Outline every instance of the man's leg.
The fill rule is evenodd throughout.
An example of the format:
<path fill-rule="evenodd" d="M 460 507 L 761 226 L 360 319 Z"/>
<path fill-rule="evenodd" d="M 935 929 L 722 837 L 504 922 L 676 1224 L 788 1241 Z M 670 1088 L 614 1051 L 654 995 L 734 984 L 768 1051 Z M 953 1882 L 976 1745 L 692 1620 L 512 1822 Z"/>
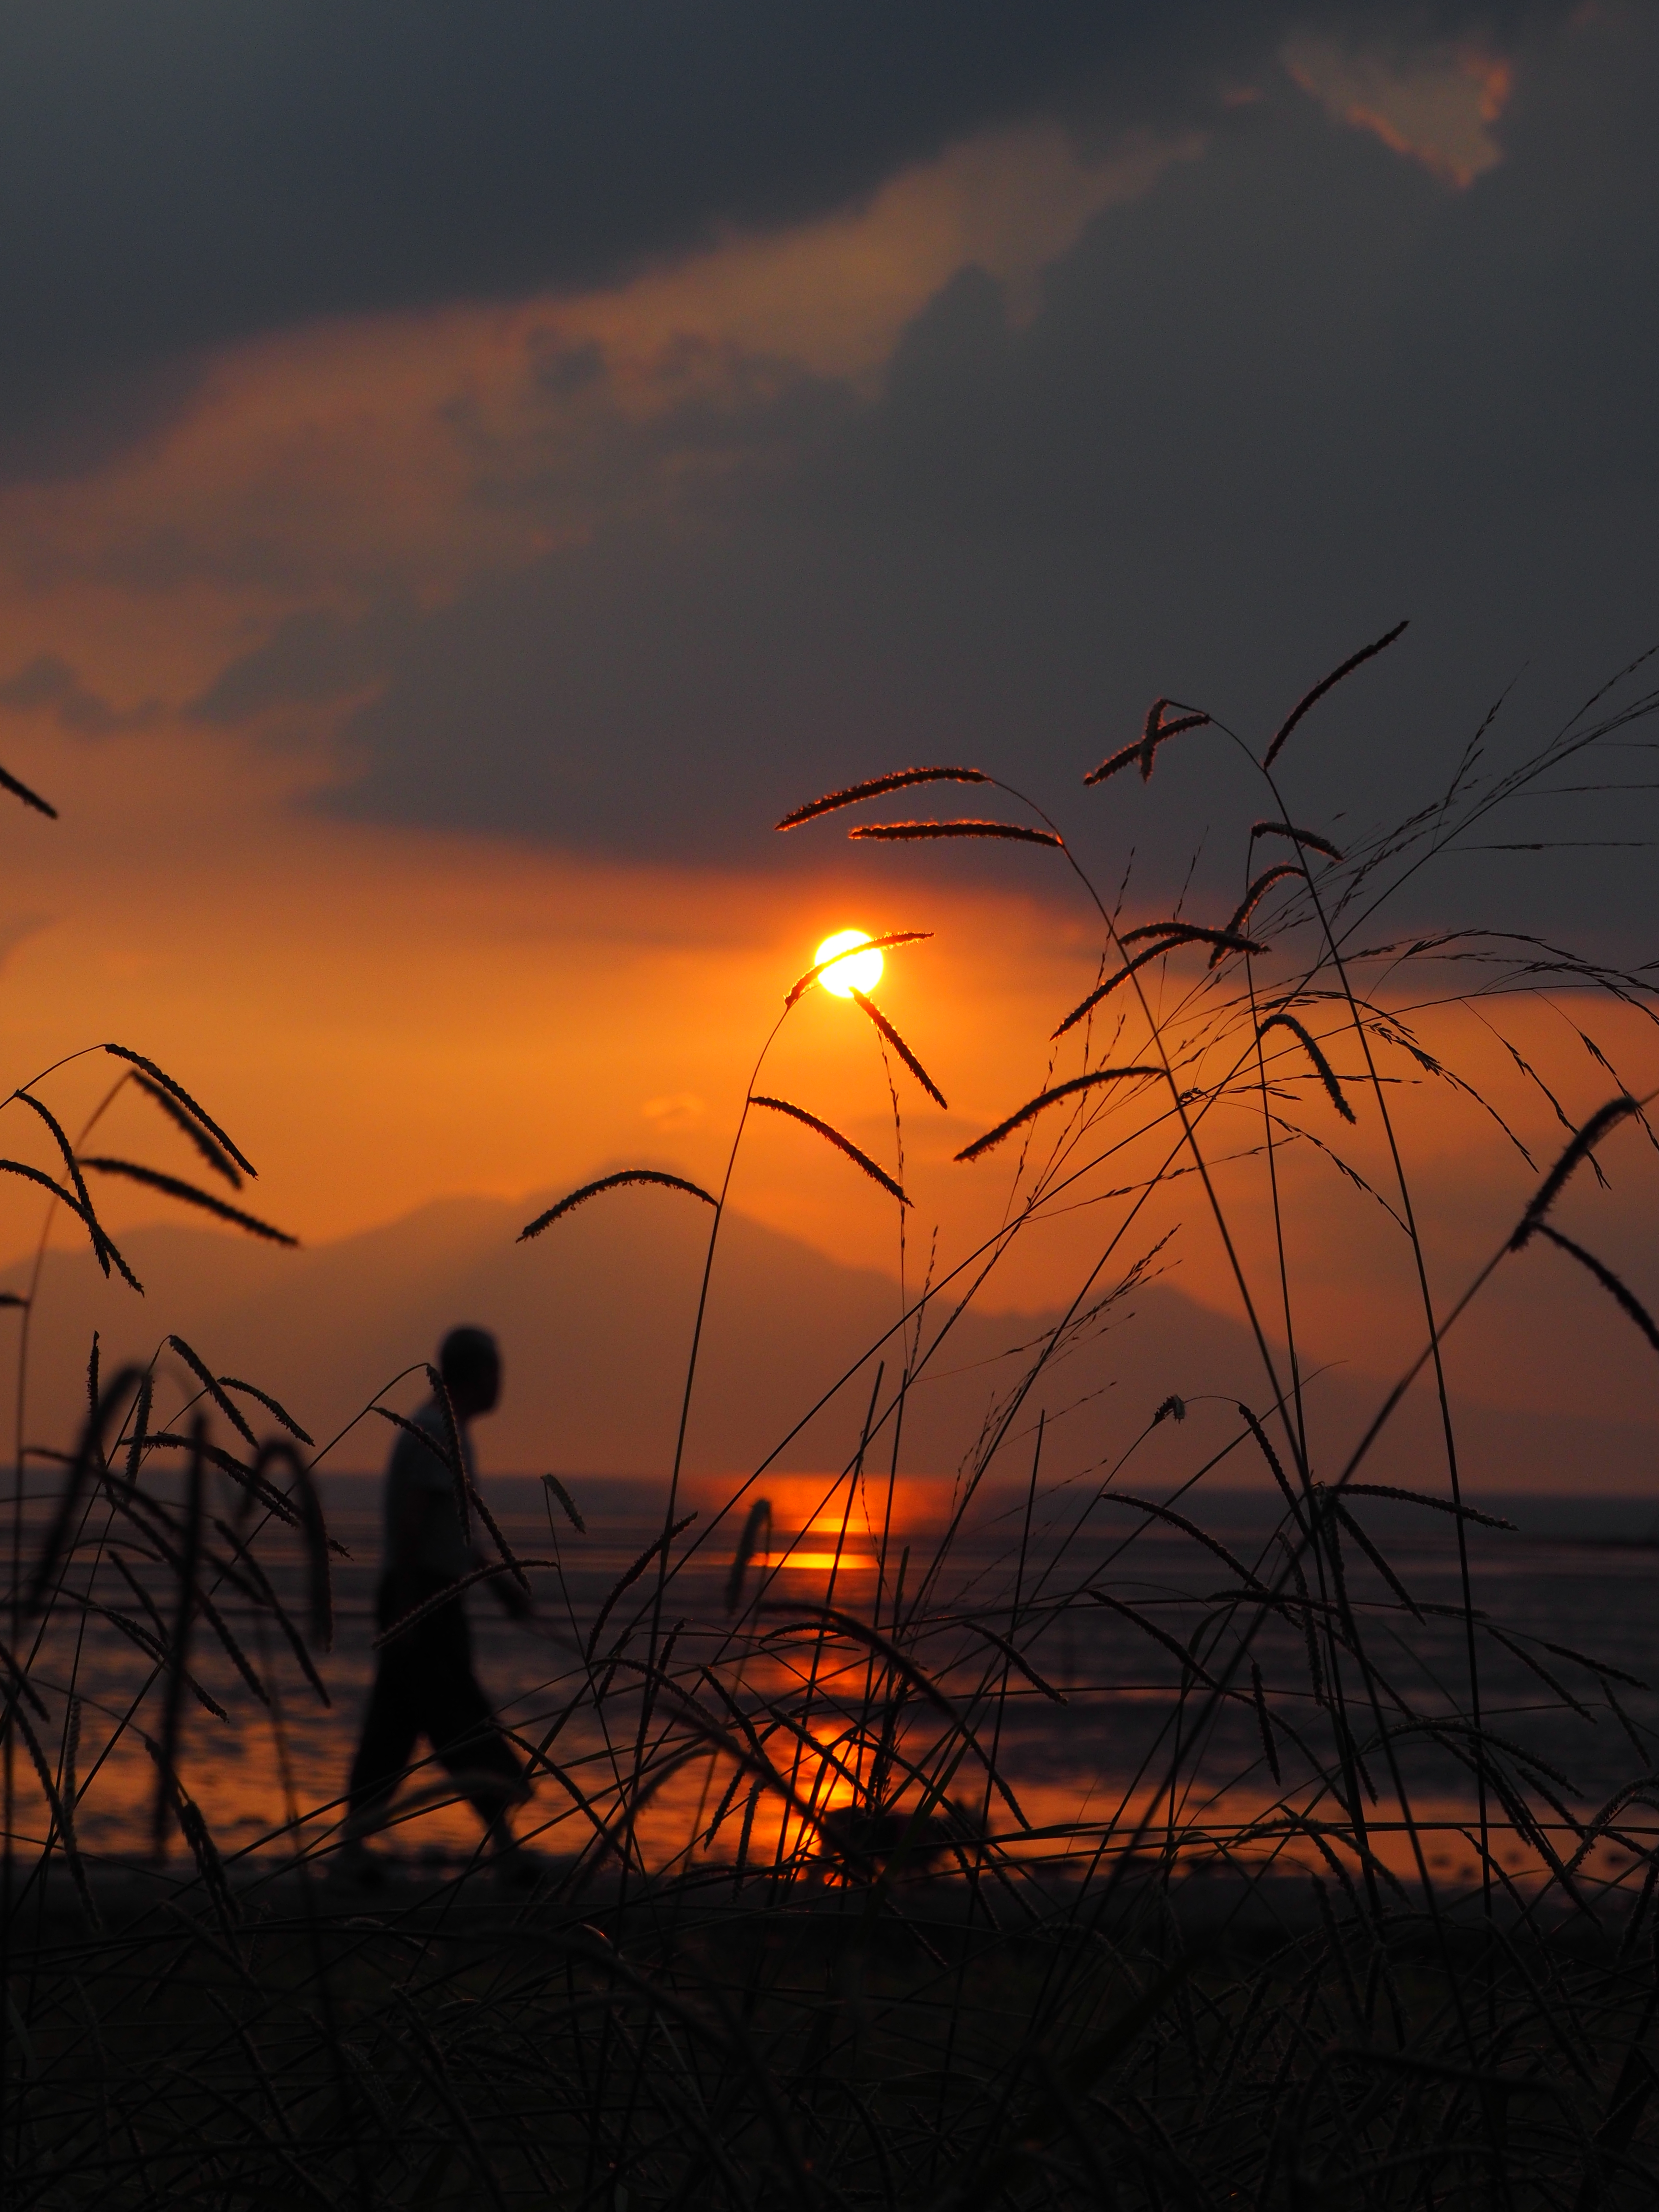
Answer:
<path fill-rule="evenodd" d="M 349 1774 L 347 1819 L 342 1838 L 348 1849 L 361 1855 L 364 1838 L 377 1826 L 410 1763 L 421 1728 L 420 1670 L 405 1638 L 381 1650 L 366 1712 L 359 1747 Z"/>
<path fill-rule="evenodd" d="M 507 1810 L 526 1796 L 520 1761 L 504 1738 L 471 1667 L 471 1641 L 465 1618 L 458 1604 L 452 1620 L 446 1621 L 441 1647 L 430 1649 L 421 1720 L 435 1753 L 447 1770 L 460 1780 L 497 1853 L 514 1848 Z"/>

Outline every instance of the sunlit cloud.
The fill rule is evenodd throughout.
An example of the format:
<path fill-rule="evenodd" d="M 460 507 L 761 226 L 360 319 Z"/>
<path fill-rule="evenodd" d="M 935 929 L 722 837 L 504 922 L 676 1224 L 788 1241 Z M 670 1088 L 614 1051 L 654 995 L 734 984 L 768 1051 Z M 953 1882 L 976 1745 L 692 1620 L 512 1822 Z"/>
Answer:
<path fill-rule="evenodd" d="M 863 380 L 880 368 L 905 325 L 959 268 L 979 266 L 1006 287 L 1015 320 L 1029 319 L 1040 301 L 1042 275 L 1102 210 L 1145 194 L 1172 162 L 1196 158 L 1206 143 L 1200 131 L 1135 135 L 1091 159 L 1058 125 L 1042 123 L 977 137 L 892 179 L 860 207 L 763 240 L 730 236 L 711 252 L 617 291 L 560 307 L 553 325 L 573 343 L 585 337 L 622 362 L 648 363 L 674 337 L 696 337 L 741 355 L 794 361 L 818 375 Z"/>
<path fill-rule="evenodd" d="M 1456 188 L 1464 189 L 1504 158 L 1497 131 L 1513 91 L 1513 69 L 1504 58 L 1468 45 L 1376 52 L 1348 46 L 1328 38 L 1304 36 L 1291 40 L 1283 50 L 1284 64 L 1295 82 L 1338 121 L 1370 131 L 1395 152 L 1413 159 Z"/>
<path fill-rule="evenodd" d="M 1058 126 L 1044 123 L 977 137 L 896 176 L 857 209 L 762 238 L 736 235 L 614 289 L 495 305 L 334 319 L 225 349 L 206 366 L 189 410 L 103 469 L 61 482 L 0 488 L 0 720 L 46 718 L 78 731 L 113 732 L 200 700 L 214 717 L 259 712 L 258 686 L 216 684 L 222 672 L 275 636 L 301 673 L 270 723 L 285 738 L 323 735 L 375 681 L 386 648 L 419 613 L 491 575 L 506 574 L 644 506 L 667 511 L 725 469 L 753 461 L 738 422 L 808 378 L 868 388 L 905 325 L 957 270 L 975 265 L 1004 283 L 1016 319 L 1035 312 L 1044 270 L 1103 209 L 1145 193 L 1167 167 L 1202 149 L 1197 133 L 1134 137 L 1089 157 Z"/>
<path fill-rule="evenodd" d="M 671 1133 L 696 1127 L 707 1113 L 706 1101 L 693 1092 L 677 1092 L 648 1099 L 641 1103 L 641 1112 L 643 1117 L 661 1133 Z"/>

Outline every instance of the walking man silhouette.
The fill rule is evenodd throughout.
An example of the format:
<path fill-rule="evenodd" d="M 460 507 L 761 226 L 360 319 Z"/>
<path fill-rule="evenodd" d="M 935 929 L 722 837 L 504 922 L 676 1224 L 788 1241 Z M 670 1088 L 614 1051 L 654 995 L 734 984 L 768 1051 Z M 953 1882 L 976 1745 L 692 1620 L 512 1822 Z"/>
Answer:
<path fill-rule="evenodd" d="M 347 1873 L 365 1882 L 384 1879 L 384 1867 L 368 1850 L 365 1839 L 381 1822 L 420 1737 L 423 1735 L 482 1820 L 498 1867 L 511 1875 L 534 1873 L 514 1842 L 507 1808 L 526 1796 L 520 1762 L 500 1729 L 472 1668 L 470 1628 L 462 1595 L 458 1592 L 381 1648 L 349 1784 L 342 1854 Z M 447 1426 L 435 1395 L 412 1418 L 436 1449 L 404 1430 L 393 1447 L 386 1481 L 384 1547 L 375 1614 L 381 1632 L 454 1585 L 479 1563 L 464 1530 L 448 1459 Z M 496 1341 L 488 1331 L 467 1325 L 450 1330 L 439 1350 L 439 1369 L 453 1411 L 467 1476 L 474 1475 L 468 1425 L 498 1403 L 502 1371 Z M 521 1615 L 529 1602 L 508 1577 L 494 1585 L 510 1614 Z"/>

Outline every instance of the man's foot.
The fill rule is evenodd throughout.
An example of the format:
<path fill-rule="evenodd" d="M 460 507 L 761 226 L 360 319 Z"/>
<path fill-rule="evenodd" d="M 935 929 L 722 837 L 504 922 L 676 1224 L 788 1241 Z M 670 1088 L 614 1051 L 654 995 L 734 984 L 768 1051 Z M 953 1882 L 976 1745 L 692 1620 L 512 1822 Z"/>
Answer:
<path fill-rule="evenodd" d="M 354 1841 L 343 1844 L 335 1857 L 335 1871 L 338 1878 L 356 1888 L 376 1891 L 385 1888 L 390 1879 L 390 1869 L 384 1857 L 369 1850 L 362 1842 Z"/>

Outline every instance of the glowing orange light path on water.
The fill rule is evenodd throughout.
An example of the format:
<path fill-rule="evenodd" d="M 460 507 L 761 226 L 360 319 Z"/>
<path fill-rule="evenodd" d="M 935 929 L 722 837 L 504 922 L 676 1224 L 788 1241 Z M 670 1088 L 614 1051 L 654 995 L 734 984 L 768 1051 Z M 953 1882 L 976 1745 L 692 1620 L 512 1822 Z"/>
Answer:
<path fill-rule="evenodd" d="M 796 1551 L 787 1553 L 775 1553 L 765 1555 L 764 1565 L 768 1569 L 787 1568 L 827 1571 L 837 1565 L 837 1554 L 832 1551 Z M 877 1564 L 876 1559 L 868 1554 L 846 1552 L 840 1554 L 838 1565 L 841 1571 L 872 1570 Z"/>

